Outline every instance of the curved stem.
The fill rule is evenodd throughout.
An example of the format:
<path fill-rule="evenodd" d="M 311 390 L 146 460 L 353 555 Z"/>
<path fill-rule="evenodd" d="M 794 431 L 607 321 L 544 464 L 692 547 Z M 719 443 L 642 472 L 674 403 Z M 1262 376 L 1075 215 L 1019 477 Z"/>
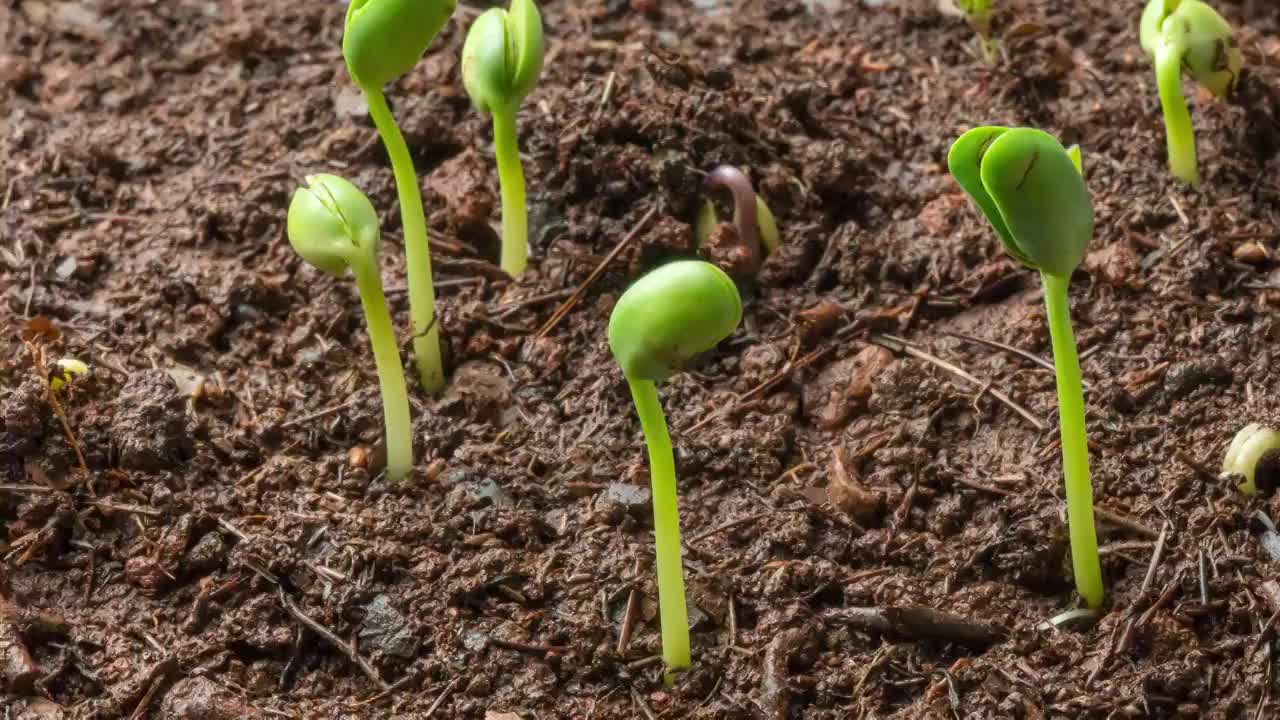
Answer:
<path fill-rule="evenodd" d="M 1168 160 L 1171 172 L 1177 177 L 1196 188 L 1199 183 L 1194 132 L 1190 115 L 1181 87 L 1181 72 L 1182 50 L 1180 46 L 1166 42 L 1162 44 L 1155 57 L 1156 76 L 1162 109 L 1166 125 Z"/>
<path fill-rule="evenodd" d="M 761 243 L 758 208 L 761 203 L 745 174 L 733 166 L 723 165 L 711 170 L 705 181 L 706 189 L 723 188 L 729 191 L 734 202 L 734 223 L 737 229 L 740 241 L 747 247 L 751 258 L 751 273 L 758 271 L 764 259 Z"/>
<path fill-rule="evenodd" d="M 390 480 L 397 481 L 405 477 L 413 467 L 412 437 L 410 411 L 404 375 L 391 317 L 386 305 L 383 286 L 375 258 L 369 262 L 358 262 L 351 266 L 365 313 L 367 328 L 378 374 L 384 414 L 387 457 L 386 472 Z"/>
<path fill-rule="evenodd" d="M 502 235 L 501 268 L 514 277 L 523 272 L 527 265 L 527 215 L 524 174 L 519 156 L 516 122 L 516 106 L 509 108 L 496 108 L 493 113 L 495 155 L 499 174 L 502 209 Z"/>
<path fill-rule="evenodd" d="M 673 452 L 664 415 L 653 380 L 627 378 L 646 441 L 650 465 L 655 534 L 655 547 L 663 657 L 668 669 L 680 669 L 690 666 L 690 643 L 682 565 L 676 481 Z"/>
<path fill-rule="evenodd" d="M 380 89 L 365 87 L 363 91 L 366 96 L 371 116 L 389 155 L 395 178 L 404 234 L 414 354 L 421 382 L 427 393 L 435 394 L 444 388 L 444 377 L 441 359 L 438 327 L 434 321 L 434 291 L 425 217 L 417 176 L 408 148 Z"/>
<path fill-rule="evenodd" d="M 1094 521 L 1093 505 L 1085 421 L 1085 411 L 1078 355 L 1071 325 L 1068 297 L 1069 277 L 1061 277 L 1041 272 L 1054 359 L 1059 403 L 1060 429 L 1073 570 L 1078 591 L 1091 609 L 1099 607 L 1103 598 L 1103 587 Z"/>

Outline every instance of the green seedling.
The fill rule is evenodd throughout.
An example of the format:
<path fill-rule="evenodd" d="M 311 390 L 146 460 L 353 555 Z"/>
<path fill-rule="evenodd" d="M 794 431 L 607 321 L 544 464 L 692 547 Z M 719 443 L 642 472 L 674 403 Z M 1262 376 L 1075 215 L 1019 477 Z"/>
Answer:
<path fill-rule="evenodd" d="M 1214 9 L 1199 0 L 1150 0 L 1143 12 L 1140 23 L 1140 43 L 1145 53 L 1153 59 L 1163 114 L 1165 118 L 1169 167 L 1175 176 L 1194 187 L 1198 187 L 1199 179 L 1193 125 L 1181 87 L 1181 78 L 1183 71 L 1217 97 L 1225 96 L 1234 90 L 1243 62 L 1241 51 L 1233 36 L 1231 27 Z"/>
<path fill-rule="evenodd" d="M 355 186 L 341 177 L 322 174 L 307 177 L 308 186 L 294 192 L 287 215 L 287 234 L 292 247 L 306 261 L 321 270 L 338 277 L 344 276 L 349 269 L 354 278 L 363 307 L 379 379 L 384 411 L 387 455 L 386 475 L 392 480 L 403 479 L 411 469 L 413 458 L 409 404 L 399 351 L 384 294 L 378 263 L 378 252 L 381 241 L 377 214 L 367 197 Z"/>
<path fill-rule="evenodd" d="M 748 249 L 751 255 L 751 273 L 758 271 L 766 256 L 776 250 L 780 243 L 780 235 L 774 216 L 761 197 L 756 193 L 746 175 L 734 167 L 723 164 L 709 173 L 704 184 L 705 191 L 709 193 L 719 190 L 727 190 L 733 200 L 734 214 L 734 224 L 740 240 Z M 695 236 L 699 246 L 705 243 L 719 221 L 714 204 L 708 198 L 700 209 L 694 225 Z"/>
<path fill-rule="evenodd" d="M 457 0 L 351 0 L 346 17 L 343 41 L 343 54 L 351 77 L 365 95 L 371 116 L 389 155 L 395 178 L 404 234 L 414 354 L 421 382 L 427 393 L 437 393 L 444 385 L 438 326 L 434 320 L 434 291 L 425 215 L 416 171 L 406 143 L 386 102 L 383 87 L 411 70 L 453 13 Z"/>
<path fill-rule="evenodd" d="M 56 361 L 49 371 L 48 381 L 51 389 L 55 391 L 59 391 L 71 384 L 78 378 L 90 375 L 90 367 L 81 360 L 70 357 L 65 357 Z"/>
<path fill-rule="evenodd" d="M 1258 488 L 1257 481 L 1259 467 L 1264 457 L 1280 451 L 1280 433 L 1256 423 L 1248 425 L 1237 433 L 1228 449 L 1223 462 L 1221 473 L 1224 478 L 1235 478 L 1238 482 L 1238 487 L 1245 495 L 1254 495 Z"/>
<path fill-rule="evenodd" d="M 655 383 L 671 376 L 690 358 L 707 351 L 734 332 L 742 317 L 740 296 L 732 280 L 716 266 L 697 260 L 680 260 L 661 266 L 636 282 L 618 299 L 608 326 L 608 343 L 628 382 L 645 437 L 650 465 L 655 534 L 655 547 L 663 657 L 669 670 L 687 668 L 690 663 L 689 631 L 683 579 L 675 469 L 672 446 Z"/>
<path fill-rule="evenodd" d="M 461 71 L 465 89 L 477 109 L 492 116 L 495 154 L 499 175 L 502 204 L 502 237 L 501 268 L 514 277 L 522 273 L 527 265 L 527 213 L 524 175 L 519 155 L 516 120 L 519 105 L 534 87 L 541 71 L 544 55 L 543 27 L 538 8 L 532 0 L 512 0 L 510 9 L 492 8 L 481 14 L 471 26 L 462 50 Z"/>
<path fill-rule="evenodd" d="M 993 0 L 955 0 L 956 7 L 962 12 L 977 35 L 977 42 L 985 60 L 989 63 L 994 62 L 999 52 L 999 47 L 997 41 L 991 37 L 991 21 Z"/>
<path fill-rule="evenodd" d="M 1078 591 L 1092 609 L 1102 603 L 1103 588 L 1094 522 L 1081 373 L 1070 320 L 1068 290 L 1071 274 L 1082 260 L 1094 229 L 1094 212 L 1082 174 L 1078 150 L 1067 151 L 1053 136 L 1030 128 L 979 127 L 965 133 L 953 144 L 948 157 L 949 169 L 959 184 L 970 195 L 996 231 L 1009 255 L 1041 273 L 1055 365 L 1060 418 L 1060 429 L 1074 575 Z"/>

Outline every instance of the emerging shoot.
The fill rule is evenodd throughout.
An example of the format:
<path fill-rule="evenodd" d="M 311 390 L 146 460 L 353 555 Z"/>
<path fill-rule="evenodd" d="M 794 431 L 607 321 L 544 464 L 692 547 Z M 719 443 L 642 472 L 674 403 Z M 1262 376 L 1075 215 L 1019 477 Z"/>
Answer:
<path fill-rule="evenodd" d="M 79 377 L 90 375 L 90 367 L 82 361 L 71 357 L 64 357 L 55 362 L 53 367 L 49 368 L 48 379 L 50 388 L 55 391 L 59 391 L 71 384 Z"/>
<path fill-rule="evenodd" d="M 1199 181 L 1194 131 L 1181 85 L 1183 71 L 1216 96 L 1224 97 L 1234 90 L 1242 64 L 1242 53 L 1227 22 L 1212 8 L 1200 0 L 1150 0 L 1144 9 L 1140 24 L 1140 42 L 1143 49 L 1153 60 L 1166 127 L 1169 167 L 1175 176 L 1194 187 L 1198 187 Z"/>
<path fill-rule="evenodd" d="M 1094 521 L 1081 374 L 1070 322 L 1068 291 L 1071 274 L 1083 258 L 1094 229 L 1093 207 L 1080 170 L 1079 151 L 1068 152 L 1053 136 L 1030 128 L 979 127 L 965 133 L 953 144 L 948 157 L 948 167 L 959 184 L 971 196 L 996 231 L 1009 255 L 1041 273 L 1055 365 L 1060 418 L 1060 429 L 1074 576 L 1078 591 L 1090 608 L 1097 608 L 1103 600 L 1103 587 Z"/>
<path fill-rule="evenodd" d="M 780 243 L 780 236 L 774 216 L 760 196 L 756 194 L 749 180 L 744 173 L 732 166 L 721 165 L 709 173 L 704 184 L 705 190 L 708 194 L 718 189 L 727 190 L 733 200 L 734 214 L 734 224 L 740 240 L 748 249 L 751 259 L 751 273 L 757 272 L 767 255 L 775 251 Z M 708 199 L 703 204 L 695 221 L 695 235 L 698 245 L 705 243 L 719 221 L 714 204 Z"/>
<path fill-rule="evenodd" d="M 987 63 L 994 63 L 999 51 L 998 42 L 991 37 L 991 10 L 994 0 L 955 0 L 956 7 L 962 12 L 977 35 L 977 43 Z"/>
<path fill-rule="evenodd" d="M 367 197 L 348 181 L 340 177 L 324 174 L 307 177 L 308 187 L 300 188 L 294 194 L 288 211 L 287 232 L 291 245 L 303 259 L 325 272 L 340 277 L 349 269 L 354 277 L 363 307 L 379 379 L 384 412 L 387 458 L 386 472 L 389 480 L 400 480 L 408 474 L 413 462 L 409 403 L 399 352 L 381 281 L 377 256 L 381 240 L 376 212 Z"/>
<path fill-rule="evenodd" d="M 1238 432 L 1228 449 L 1223 462 L 1221 473 L 1224 478 L 1236 478 L 1239 488 L 1245 495 L 1254 495 L 1258 488 L 1259 471 L 1270 469 L 1272 473 L 1280 469 L 1275 463 L 1280 457 L 1276 457 L 1280 448 L 1280 433 L 1256 423 L 1248 425 Z M 1269 478 L 1263 484 L 1275 489 L 1275 478 Z M 1273 462 L 1264 463 L 1264 458 Z"/>
<path fill-rule="evenodd" d="M 434 292 L 425 216 L 417 175 L 406 143 L 386 102 L 382 87 L 410 71 L 453 13 L 457 0 L 351 0 L 346 17 L 343 41 L 343 55 L 352 78 L 365 95 L 371 116 L 387 150 L 394 172 L 404 234 L 414 353 L 421 383 L 428 393 L 436 393 L 444 387 L 438 328 L 434 320 Z"/>
<path fill-rule="evenodd" d="M 477 109 L 492 116 L 495 154 L 499 175 L 502 204 L 502 237 L 501 268 L 514 277 L 522 273 L 527 265 L 527 213 L 524 176 L 518 149 L 516 118 L 519 105 L 535 85 L 542 67 L 544 52 L 542 20 L 533 0 L 512 0 L 510 9 L 492 8 L 481 14 L 471 26 L 462 50 L 461 71 L 465 89 Z"/>
<path fill-rule="evenodd" d="M 668 669 L 684 669 L 690 665 L 689 631 L 682 570 L 681 547 L 673 450 L 655 384 L 675 373 L 690 358 L 709 350 L 734 332 L 741 320 L 742 308 L 736 285 L 724 272 L 712 264 L 695 260 L 681 260 L 664 265 L 638 280 L 618 299 L 608 326 L 608 343 L 630 386 L 646 442 L 650 464 L 655 534 L 655 547 L 663 657 Z"/>

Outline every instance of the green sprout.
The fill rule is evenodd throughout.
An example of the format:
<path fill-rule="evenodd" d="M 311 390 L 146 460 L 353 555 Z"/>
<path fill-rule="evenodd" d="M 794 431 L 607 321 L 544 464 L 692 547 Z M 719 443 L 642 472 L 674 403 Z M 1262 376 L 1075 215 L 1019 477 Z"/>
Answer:
<path fill-rule="evenodd" d="M 708 351 L 735 331 L 742 317 L 741 301 L 734 282 L 716 266 L 699 260 L 680 260 L 661 266 L 634 283 L 618 300 L 609 321 L 607 341 L 629 384 L 647 446 L 651 476 L 656 562 L 663 655 L 667 667 L 673 670 L 690 666 L 689 631 L 683 579 L 675 469 L 672 447 L 655 382 L 668 378 L 693 356 Z"/>
<path fill-rule="evenodd" d="M 955 5 L 966 17 L 970 25 L 977 34 L 977 42 L 985 60 L 989 63 L 994 62 L 999 52 L 998 42 L 990 36 L 991 26 L 991 10 L 994 0 L 956 0 Z"/>
<path fill-rule="evenodd" d="M 1234 90 L 1242 65 L 1242 53 L 1233 36 L 1231 27 L 1214 9 L 1199 0 L 1150 0 L 1143 12 L 1140 24 L 1140 45 L 1153 60 L 1162 109 L 1165 118 L 1169 167 L 1175 176 L 1194 187 L 1198 187 L 1199 179 L 1193 126 L 1181 86 L 1181 76 L 1183 71 L 1216 96 L 1221 98 Z"/>
<path fill-rule="evenodd" d="M 1256 423 L 1251 423 L 1237 433 L 1228 449 L 1224 459 L 1221 472 L 1224 477 L 1232 477 L 1237 479 L 1239 488 L 1245 495 L 1254 495 L 1257 490 L 1257 474 L 1264 456 L 1280 451 L 1280 433 Z"/>
<path fill-rule="evenodd" d="M 1066 151 L 1056 139 L 1041 131 L 1028 128 L 978 127 L 963 134 L 952 146 L 948 156 L 949 170 L 964 190 L 971 196 L 996 231 L 1009 255 L 1041 274 L 1053 352 L 1059 404 L 1060 429 L 1074 575 L 1078 591 L 1091 608 L 1098 608 L 1104 595 L 1094 522 L 1081 373 L 1070 320 L 1068 293 L 1071 274 L 1083 258 L 1094 229 L 1094 212 L 1081 170 L 1078 150 Z"/>
<path fill-rule="evenodd" d="M 775 251 L 780 243 L 780 235 L 774 216 L 764 201 L 754 190 L 748 178 L 737 168 L 723 164 L 709 173 L 704 184 L 705 190 L 709 193 L 717 189 L 728 190 L 733 201 L 734 211 L 734 224 L 741 242 L 747 247 L 751 257 L 751 273 L 758 271 L 766 255 Z M 699 246 L 705 243 L 719 222 L 714 203 L 708 198 L 700 209 L 694 225 L 695 237 Z"/>
<path fill-rule="evenodd" d="M 519 156 L 516 121 L 519 105 L 534 87 L 541 71 L 544 55 L 543 27 L 538 8 L 532 0 L 512 0 L 510 9 L 492 8 L 481 14 L 471 26 L 462 50 L 461 71 L 465 90 L 478 110 L 492 115 L 495 153 L 499 175 L 502 203 L 502 236 L 501 268 L 514 277 L 522 273 L 527 265 L 527 214 L 524 175 Z"/>
<path fill-rule="evenodd" d="M 381 241 L 377 215 L 369 199 L 349 181 L 333 175 L 323 174 L 307 177 L 308 187 L 300 188 L 293 195 L 287 215 L 287 233 L 291 246 L 304 260 L 325 272 L 341 278 L 349 268 L 354 277 L 363 307 L 377 370 L 383 402 L 387 453 L 386 475 L 392 480 L 402 479 L 410 471 L 413 461 L 409 402 L 399 352 L 390 314 L 386 304 L 378 263 L 378 252 Z"/>
<path fill-rule="evenodd" d="M 414 353 L 421 383 L 428 393 L 437 393 L 444 385 L 438 328 L 434 316 L 435 298 L 425 216 L 417 175 L 406 143 L 387 104 L 382 88 L 412 69 L 453 13 L 457 0 L 351 0 L 346 17 L 343 41 L 343 53 L 350 75 L 366 97 L 370 114 L 387 150 L 393 169 L 403 224 Z"/>

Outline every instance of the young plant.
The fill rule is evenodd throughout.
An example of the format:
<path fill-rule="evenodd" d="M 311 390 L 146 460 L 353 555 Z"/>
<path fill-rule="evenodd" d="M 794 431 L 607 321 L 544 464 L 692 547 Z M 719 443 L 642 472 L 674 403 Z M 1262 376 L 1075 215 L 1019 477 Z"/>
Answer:
<path fill-rule="evenodd" d="M 1248 425 L 1237 433 L 1227 451 L 1222 466 L 1222 476 L 1242 479 L 1238 484 L 1239 489 L 1246 495 L 1253 495 L 1257 490 L 1257 476 L 1259 470 L 1263 468 L 1263 459 L 1280 451 L 1280 433 L 1256 423 Z M 1278 469 L 1276 462 L 1267 463 L 1272 471 Z"/>
<path fill-rule="evenodd" d="M 681 547 L 673 450 L 655 384 L 678 371 L 685 361 L 712 348 L 737 328 L 743 311 L 735 283 L 713 264 L 695 260 L 680 260 L 662 266 L 639 279 L 618 299 L 608 326 L 608 343 L 628 382 L 645 437 L 650 465 L 655 534 L 655 547 L 663 657 L 669 669 L 687 668 L 690 663 L 689 631 L 682 570 Z"/>
<path fill-rule="evenodd" d="M 514 277 L 522 273 L 527 265 L 527 214 L 524 175 L 519 156 L 516 121 L 519 105 L 533 88 L 541 71 L 544 54 L 543 28 L 539 11 L 533 0 L 512 0 L 510 9 L 492 8 L 481 14 L 471 26 L 462 50 L 461 71 L 465 89 L 477 109 L 492 116 L 496 162 L 498 167 L 502 202 L 502 237 L 501 268 Z"/>
<path fill-rule="evenodd" d="M 1090 607 L 1098 608 L 1104 596 L 1094 521 L 1081 375 L 1070 320 L 1068 290 L 1071 274 L 1083 258 L 1094 229 L 1093 207 L 1082 175 L 1078 150 L 1068 151 L 1051 135 L 1029 128 L 978 127 L 965 133 L 953 144 L 948 157 L 949 169 L 959 184 L 971 196 L 996 231 L 1009 255 L 1041 274 L 1055 364 L 1060 420 L 1060 429 L 1074 575 L 1078 591 Z"/>
<path fill-rule="evenodd" d="M 377 257 L 381 241 L 377 215 L 369 199 L 347 180 L 333 175 L 322 174 L 307 177 L 308 187 L 300 188 L 293 195 L 287 215 L 287 233 L 291 245 L 302 258 L 322 271 L 341 278 L 350 268 L 362 303 L 377 370 L 383 402 L 387 456 L 386 474 L 390 480 L 401 480 L 411 469 L 413 458 L 409 404 L 399 351 L 384 294 Z"/>
<path fill-rule="evenodd" d="M 995 62 L 999 49 L 997 41 L 990 37 L 991 23 L 991 10 L 994 0 L 956 0 L 956 6 L 962 12 L 977 35 L 976 41 L 987 63 Z"/>
<path fill-rule="evenodd" d="M 438 327 L 434 320 L 434 292 L 426 222 L 418 179 L 408 148 L 388 106 L 382 88 L 387 84 L 410 71 L 453 13 L 457 0 L 351 0 L 346 17 L 343 41 L 343 55 L 351 77 L 366 97 L 370 114 L 387 150 L 393 169 L 403 224 L 414 353 L 421 383 L 428 393 L 436 393 L 444 387 Z"/>
<path fill-rule="evenodd" d="M 747 176 L 736 168 L 728 165 L 721 165 L 709 173 L 704 184 L 705 192 L 710 193 L 717 190 L 727 190 L 733 200 L 734 212 L 734 224 L 740 240 L 748 249 L 751 254 L 751 273 L 758 271 L 766 256 L 775 251 L 780 243 L 780 236 L 774 216 L 763 200 L 754 190 Z M 719 221 L 714 204 L 708 198 L 701 207 L 694 225 L 695 235 L 698 245 L 705 243 Z"/>
<path fill-rule="evenodd" d="M 1194 131 L 1181 86 L 1181 76 L 1183 71 L 1216 96 L 1222 97 L 1234 90 L 1242 64 L 1242 53 L 1227 22 L 1208 5 L 1200 0 L 1150 0 L 1143 11 L 1140 23 L 1140 45 L 1153 60 L 1160 98 L 1166 126 L 1169 167 L 1175 176 L 1194 187 L 1199 183 Z"/>

